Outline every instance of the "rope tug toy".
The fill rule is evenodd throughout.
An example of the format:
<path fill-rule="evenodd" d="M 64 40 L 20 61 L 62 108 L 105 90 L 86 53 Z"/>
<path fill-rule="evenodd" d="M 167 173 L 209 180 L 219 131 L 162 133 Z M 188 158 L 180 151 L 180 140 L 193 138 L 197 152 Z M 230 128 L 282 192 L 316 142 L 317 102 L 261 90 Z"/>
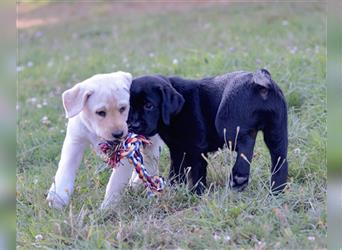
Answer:
<path fill-rule="evenodd" d="M 128 133 L 126 139 L 122 142 L 118 144 L 115 144 L 107 142 L 100 143 L 100 150 L 104 153 L 106 157 L 105 161 L 111 168 L 115 168 L 122 158 L 126 157 L 130 163 L 134 165 L 136 171 L 147 189 L 147 195 L 152 196 L 155 194 L 160 194 L 164 190 L 166 182 L 162 176 L 154 175 L 156 176 L 149 175 L 143 163 L 143 157 L 140 151 L 140 145 L 147 145 L 152 143 L 143 136 L 132 133 Z"/>

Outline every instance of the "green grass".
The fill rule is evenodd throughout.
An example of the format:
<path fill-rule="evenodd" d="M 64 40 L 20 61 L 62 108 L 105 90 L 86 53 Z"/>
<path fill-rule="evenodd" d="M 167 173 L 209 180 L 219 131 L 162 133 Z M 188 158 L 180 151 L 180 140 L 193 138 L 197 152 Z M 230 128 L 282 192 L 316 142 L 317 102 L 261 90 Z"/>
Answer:
<path fill-rule="evenodd" d="M 41 14 L 61 17 L 56 23 L 19 30 L 17 150 L 17 244 L 20 249 L 31 249 L 37 247 L 91 249 L 108 248 L 173 249 L 177 248 L 190 249 L 254 248 L 259 249 L 317 249 L 326 248 L 327 215 L 326 206 L 326 72 L 325 14 L 323 5 L 303 4 L 243 4 L 190 7 L 179 5 L 168 10 L 156 6 L 152 8 L 121 5 L 117 8 L 94 4 L 86 15 L 81 15 L 85 5 L 79 6 L 74 3 L 64 8 L 75 10 L 74 14 L 67 18 L 48 4 L 22 15 L 21 19 L 36 18 Z M 51 184 L 59 160 L 66 122 L 61 101 L 61 92 L 79 81 L 98 73 L 122 70 L 130 72 L 135 76 L 156 73 L 196 78 L 221 74 L 237 70 L 253 70 L 265 66 L 284 91 L 289 105 L 289 187 L 284 194 L 276 198 L 268 195 L 269 165 L 271 160 L 259 134 L 251 174 L 251 182 L 244 192 L 236 193 L 227 189 L 225 183 L 231 166 L 230 153 L 224 150 L 209 156 L 209 182 L 212 186 L 202 198 L 195 197 L 183 186 L 174 187 L 159 198 L 147 199 L 141 190 L 135 191 L 127 189 L 119 206 L 113 211 L 103 214 L 98 210 L 110 172 L 95 173 L 101 162 L 90 150 L 85 156 L 77 178 L 75 191 L 70 205 L 62 212 L 51 210 L 46 204 L 45 193 Z M 169 161 L 167 150 L 163 150 L 160 164 L 163 175 L 167 176 Z M 44 116 L 48 117 L 48 122 L 41 122 Z M 34 239 L 41 234 L 42 240 Z"/>

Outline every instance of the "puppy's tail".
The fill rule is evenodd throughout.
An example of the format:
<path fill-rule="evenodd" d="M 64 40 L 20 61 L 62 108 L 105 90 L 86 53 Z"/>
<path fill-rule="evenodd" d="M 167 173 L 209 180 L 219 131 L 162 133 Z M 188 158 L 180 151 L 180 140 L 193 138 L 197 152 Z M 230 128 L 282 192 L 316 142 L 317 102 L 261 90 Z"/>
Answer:
<path fill-rule="evenodd" d="M 257 84 L 258 86 L 263 87 L 267 89 L 269 89 L 272 85 L 273 80 L 272 82 L 271 74 L 265 69 L 260 69 L 253 73 L 253 77 L 252 79 L 253 83 Z"/>

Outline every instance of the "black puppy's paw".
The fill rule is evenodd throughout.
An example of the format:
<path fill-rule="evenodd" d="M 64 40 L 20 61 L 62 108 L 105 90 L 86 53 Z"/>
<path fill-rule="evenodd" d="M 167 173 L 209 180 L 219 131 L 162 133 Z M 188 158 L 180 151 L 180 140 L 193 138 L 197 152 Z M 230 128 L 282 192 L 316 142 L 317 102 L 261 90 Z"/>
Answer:
<path fill-rule="evenodd" d="M 233 175 L 231 175 L 230 178 L 229 186 L 234 190 L 239 191 L 239 192 L 244 190 L 247 186 L 249 181 L 249 176 L 241 176 L 237 174 Z"/>

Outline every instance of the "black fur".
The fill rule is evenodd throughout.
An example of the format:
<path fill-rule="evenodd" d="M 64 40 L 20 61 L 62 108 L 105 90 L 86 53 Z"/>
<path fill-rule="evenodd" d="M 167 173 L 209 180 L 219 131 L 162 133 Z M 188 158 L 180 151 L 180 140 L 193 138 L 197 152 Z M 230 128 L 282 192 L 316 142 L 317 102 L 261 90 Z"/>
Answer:
<path fill-rule="evenodd" d="M 251 163 L 256 136 L 259 130 L 263 131 L 264 140 L 270 152 L 272 162 L 271 173 L 272 192 L 277 193 L 283 190 L 286 184 L 288 172 L 287 155 L 288 138 L 287 125 L 287 111 L 286 102 L 281 90 L 272 79 L 270 73 L 264 68 L 253 73 L 240 71 L 201 80 L 188 80 L 177 77 L 151 76 L 144 76 L 134 79 L 130 91 L 130 111 L 128 123 L 133 132 L 147 136 L 151 136 L 158 133 L 169 148 L 171 160 L 170 179 L 177 182 L 186 182 L 185 173 L 187 167 L 191 167 L 190 176 L 197 194 L 202 194 L 206 185 L 206 161 L 202 156 L 223 146 L 225 142 L 230 142 L 233 149 L 237 150 L 237 158 L 230 179 L 230 186 L 241 191 L 248 183 Z"/>

